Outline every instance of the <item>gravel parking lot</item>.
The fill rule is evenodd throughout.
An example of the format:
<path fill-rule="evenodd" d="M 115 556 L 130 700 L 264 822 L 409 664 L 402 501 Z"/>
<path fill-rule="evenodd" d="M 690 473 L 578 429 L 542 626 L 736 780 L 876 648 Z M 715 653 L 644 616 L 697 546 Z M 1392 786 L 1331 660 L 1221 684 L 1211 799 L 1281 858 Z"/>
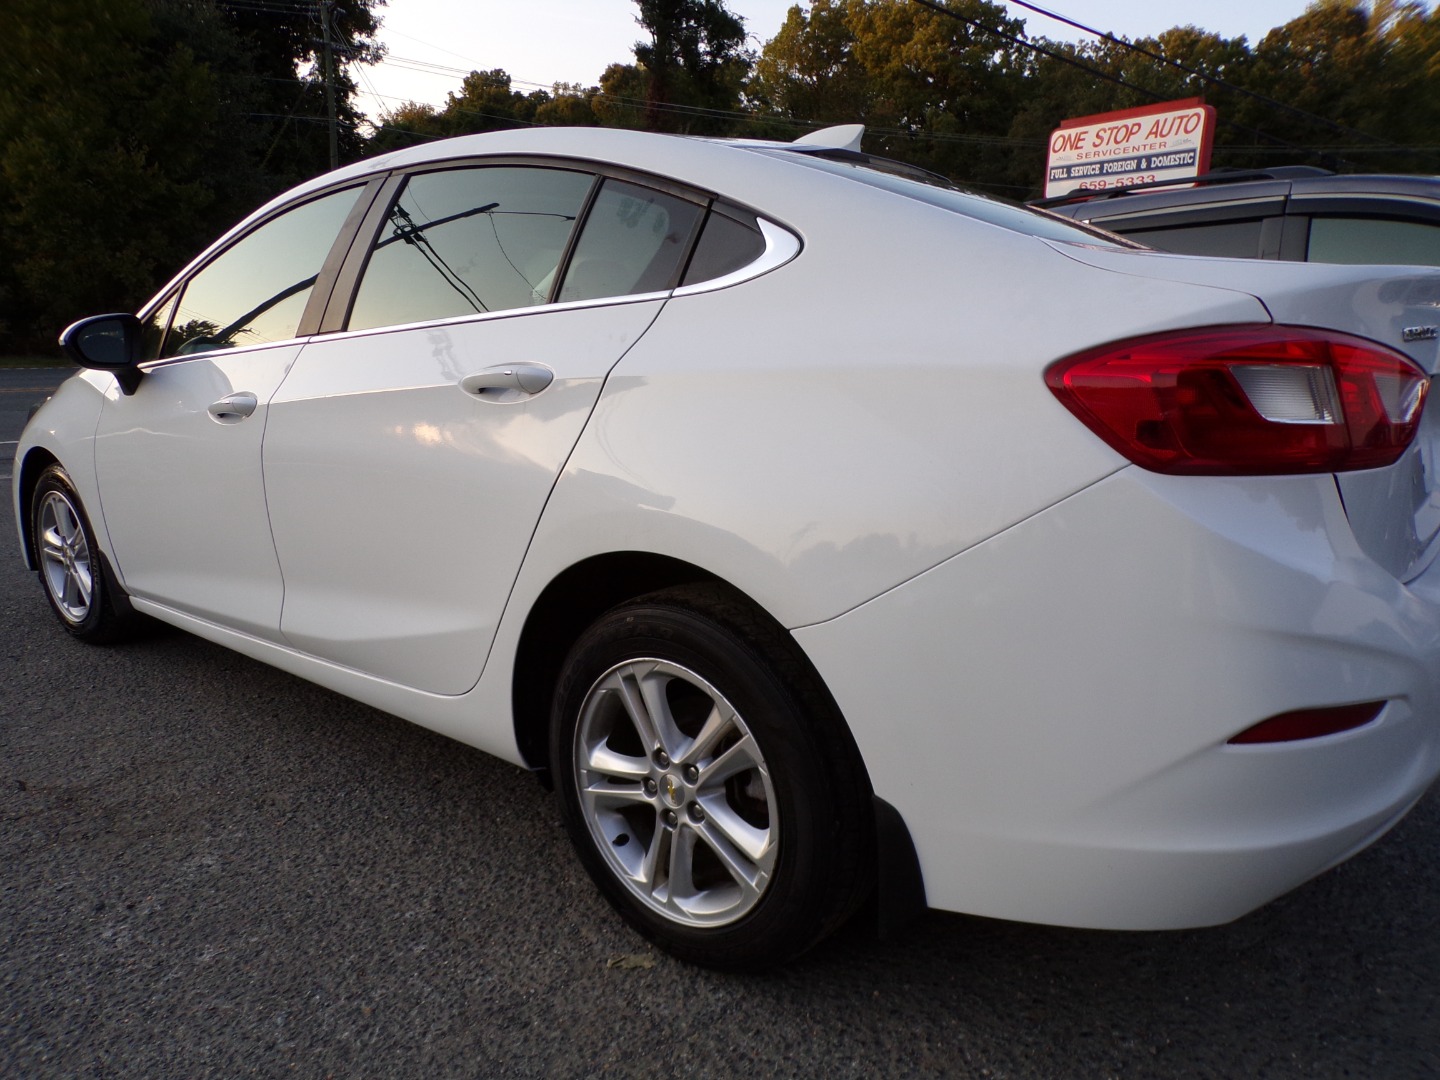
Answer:
<path fill-rule="evenodd" d="M 176 631 L 110 650 L 74 644 L 52 621 L 37 584 L 19 561 L 7 497 L 0 531 L 0 1077 L 956 1076 L 1001 1077 L 1427 1077 L 1440 1075 L 1440 803 L 1434 793 L 1379 846 L 1252 916 L 1220 929 L 1170 934 L 1083 933 L 932 913 L 895 940 L 879 941 L 856 927 L 787 970 L 758 978 L 716 974 L 674 963 L 625 929 L 596 895 L 567 847 L 555 800 L 522 771 Z M 0 444 L 14 439 L 25 411 L 15 408 L 19 372 L 0 372 Z M 0 446 L 6 475 L 13 444 Z"/>

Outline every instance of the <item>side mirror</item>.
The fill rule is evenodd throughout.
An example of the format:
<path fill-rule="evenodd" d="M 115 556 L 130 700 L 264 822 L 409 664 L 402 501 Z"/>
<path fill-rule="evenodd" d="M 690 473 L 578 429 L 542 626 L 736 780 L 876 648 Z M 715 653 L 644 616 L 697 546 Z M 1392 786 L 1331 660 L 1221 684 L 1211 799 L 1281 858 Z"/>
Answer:
<path fill-rule="evenodd" d="M 125 395 L 133 394 L 138 387 L 142 373 L 137 367 L 143 326 L 134 314 L 122 313 L 97 316 L 81 320 L 68 327 L 60 336 L 60 344 L 71 359 L 83 368 L 112 372 Z"/>

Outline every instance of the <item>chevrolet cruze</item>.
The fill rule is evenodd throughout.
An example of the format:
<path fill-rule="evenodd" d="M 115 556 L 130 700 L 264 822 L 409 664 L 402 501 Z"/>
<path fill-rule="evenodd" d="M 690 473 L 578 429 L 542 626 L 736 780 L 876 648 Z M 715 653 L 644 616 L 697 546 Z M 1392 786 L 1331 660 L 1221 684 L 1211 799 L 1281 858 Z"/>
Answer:
<path fill-rule="evenodd" d="M 1237 918 L 1383 835 L 1423 794 L 1440 768 L 1440 424 L 1428 395 L 1437 365 L 1440 271 L 1197 259 L 1153 252 L 1050 216 L 964 192 L 859 151 L 857 131 L 823 131 L 793 144 L 703 140 L 624 131 L 539 129 L 441 141 L 342 168 L 274 200 L 212 245 L 137 313 L 80 320 L 63 337 L 82 369 L 37 412 L 18 443 L 13 486 L 22 549 L 62 627 L 84 642 L 118 641 L 142 615 L 166 622 L 537 771 L 554 785 L 581 862 L 631 925 L 680 957 L 715 966 L 754 967 L 798 955 L 867 904 L 889 921 L 918 906 L 1088 928 L 1196 927 Z"/>

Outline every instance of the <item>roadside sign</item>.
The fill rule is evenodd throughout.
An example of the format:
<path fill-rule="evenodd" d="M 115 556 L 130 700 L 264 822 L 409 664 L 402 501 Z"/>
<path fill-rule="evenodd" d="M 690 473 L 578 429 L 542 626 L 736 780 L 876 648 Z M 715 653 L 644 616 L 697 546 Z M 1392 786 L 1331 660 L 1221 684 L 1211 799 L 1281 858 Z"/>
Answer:
<path fill-rule="evenodd" d="M 1108 190 L 1136 184 L 1193 177 L 1208 171 L 1215 127 L 1215 110 L 1198 97 L 1065 120 L 1051 135 L 1047 163 L 1045 197 L 1055 197 L 1079 190 Z"/>

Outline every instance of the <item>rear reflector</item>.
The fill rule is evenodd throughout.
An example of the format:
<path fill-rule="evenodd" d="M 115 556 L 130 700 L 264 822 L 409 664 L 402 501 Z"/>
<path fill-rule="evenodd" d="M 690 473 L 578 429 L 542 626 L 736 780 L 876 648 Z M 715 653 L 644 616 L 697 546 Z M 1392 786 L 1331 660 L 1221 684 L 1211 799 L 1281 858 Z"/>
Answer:
<path fill-rule="evenodd" d="M 1287 742 L 1322 737 L 1361 727 L 1373 721 L 1387 703 L 1380 701 L 1337 707 L 1299 710 L 1273 716 L 1232 737 L 1227 742 L 1240 745 Z"/>
<path fill-rule="evenodd" d="M 1061 360 L 1046 370 L 1046 382 L 1058 399 L 1095 433 L 1132 462 L 1155 472 L 1193 475 L 1248 475 L 1335 472 L 1387 466 L 1400 458 L 1417 431 L 1429 383 L 1428 375 L 1407 356 L 1376 343 L 1340 333 L 1309 328 L 1258 324 L 1172 332 L 1118 342 Z"/>

